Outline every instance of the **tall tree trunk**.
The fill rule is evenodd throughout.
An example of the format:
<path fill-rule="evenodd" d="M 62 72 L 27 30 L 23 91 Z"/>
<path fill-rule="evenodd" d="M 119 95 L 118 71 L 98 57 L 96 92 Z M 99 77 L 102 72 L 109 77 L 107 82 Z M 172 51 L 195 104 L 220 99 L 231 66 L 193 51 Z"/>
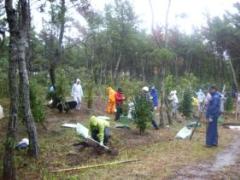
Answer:
<path fill-rule="evenodd" d="M 19 29 L 20 37 L 18 45 L 19 71 L 20 82 L 21 86 L 20 87 L 22 88 L 20 92 L 23 93 L 19 95 L 22 97 L 24 119 L 26 123 L 29 141 L 29 150 L 28 148 L 29 155 L 33 156 L 33 157 L 37 158 L 39 153 L 39 148 L 38 144 L 36 127 L 35 125 L 33 116 L 31 111 L 30 102 L 30 95 L 29 80 L 27 67 L 26 60 L 26 51 L 29 46 L 28 45 L 28 41 L 27 36 L 28 26 L 30 18 L 28 16 L 29 14 L 27 8 L 28 10 L 28 4 L 26 0 L 20 0 L 19 17 Z"/>
<path fill-rule="evenodd" d="M 168 21 L 169 15 L 171 4 L 171 0 L 168 0 L 168 5 L 166 13 L 165 26 L 165 47 L 168 48 Z"/>
<path fill-rule="evenodd" d="M 8 125 L 7 135 L 5 143 L 5 149 L 3 159 L 3 179 L 14 180 L 16 179 L 16 173 L 15 162 L 14 158 L 15 158 L 14 147 L 16 140 L 16 135 L 18 116 L 17 117 L 18 111 L 18 96 L 17 91 L 18 93 L 17 72 L 17 41 L 18 37 L 17 18 L 17 13 L 15 9 L 14 11 L 12 4 L 13 2 L 10 0 L 5 0 L 5 7 L 7 15 L 7 21 L 9 25 L 10 36 L 9 49 L 9 68 L 8 72 L 9 82 L 10 106 L 9 120 Z"/>
<path fill-rule="evenodd" d="M 146 61 L 145 58 L 143 58 L 141 59 L 141 71 L 142 71 L 142 80 L 144 82 L 146 81 L 145 66 L 146 66 L 146 63 L 145 63 Z M 135 71 L 135 72 L 137 72 Z M 136 74 L 138 74 L 136 73 Z"/>
<path fill-rule="evenodd" d="M 26 52 L 26 62 L 29 75 L 30 75 L 31 65 L 32 53 L 31 32 L 31 15 L 30 4 L 30 0 L 27 0 L 27 20 L 26 18 L 27 24 L 27 36 L 28 46 Z"/>
<path fill-rule="evenodd" d="M 234 83 L 238 93 L 239 93 L 238 85 L 238 81 L 236 75 L 236 73 L 233 66 L 232 61 L 233 60 L 229 59 L 230 69 L 231 67 L 231 72 L 233 79 Z M 235 118 L 237 122 L 238 120 L 238 108 L 239 110 L 238 103 L 238 97 L 237 95 L 236 103 L 236 107 Z"/>
<path fill-rule="evenodd" d="M 166 108 L 166 112 L 169 126 L 170 125 L 172 125 L 172 120 L 170 112 L 170 109 L 167 97 L 167 94 L 164 99 L 165 106 Z"/>
<path fill-rule="evenodd" d="M 66 22 L 65 18 L 66 8 L 65 4 L 65 0 L 61 0 L 60 24 L 60 30 L 58 38 L 58 44 L 54 52 L 54 57 L 50 57 L 53 58 L 51 64 L 50 62 L 49 73 L 51 82 L 54 87 L 56 85 L 56 81 L 55 70 L 57 66 L 57 64 L 61 61 L 62 55 L 62 43 L 64 34 L 65 26 L 65 22 Z M 52 49 L 54 49 L 53 47 Z"/>
<path fill-rule="evenodd" d="M 160 120 L 159 127 L 163 128 L 164 126 L 164 110 L 163 112 L 164 104 L 163 93 L 163 89 L 161 85 L 160 96 L 162 96 L 160 99 L 160 103 L 159 116 L 160 116 L 159 119 Z"/>
<path fill-rule="evenodd" d="M 56 65 L 53 63 L 50 64 L 49 72 L 50 80 L 52 85 L 55 87 L 56 83 L 55 71 Z"/>
<path fill-rule="evenodd" d="M 122 53 L 120 53 L 118 57 L 118 58 L 114 71 L 114 80 L 116 83 L 118 72 L 119 67 L 122 57 Z"/>

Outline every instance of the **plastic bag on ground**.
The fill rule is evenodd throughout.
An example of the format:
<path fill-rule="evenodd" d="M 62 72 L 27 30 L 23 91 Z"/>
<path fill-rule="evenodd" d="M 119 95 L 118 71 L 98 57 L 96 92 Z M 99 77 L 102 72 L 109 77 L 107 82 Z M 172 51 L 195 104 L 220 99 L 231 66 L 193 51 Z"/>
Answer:
<path fill-rule="evenodd" d="M 4 114 L 2 106 L 0 104 L 0 119 L 4 118 Z"/>
<path fill-rule="evenodd" d="M 62 127 L 72 128 L 76 128 L 77 126 L 77 124 L 75 123 L 66 123 L 62 124 Z"/>
<path fill-rule="evenodd" d="M 89 129 L 82 125 L 83 124 L 77 123 L 77 125 L 76 130 L 79 135 L 85 138 L 89 138 Z"/>
<path fill-rule="evenodd" d="M 97 116 L 98 119 L 109 120 L 110 120 L 110 118 L 106 116 Z"/>
<path fill-rule="evenodd" d="M 190 137 L 190 136 L 192 133 L 193 129 L 192 128 L 190 129 L 185 126 L 186 127 L 184 127 L 179 131 L 175 137 L 176 138 L 181 139 L 185 139 L 189 137 Z"/>

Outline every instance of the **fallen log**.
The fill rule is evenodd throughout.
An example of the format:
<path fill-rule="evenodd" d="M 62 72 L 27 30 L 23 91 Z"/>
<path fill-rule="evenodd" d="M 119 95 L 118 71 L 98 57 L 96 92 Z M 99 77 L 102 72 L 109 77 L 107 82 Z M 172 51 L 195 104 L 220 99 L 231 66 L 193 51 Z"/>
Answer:
<path fill-rule="evenodd" d="M 100 167 L 109 166 L 121 164 L 125 163 L 136 162 L 141 160 L 133 159 L 135 160 L 131 160 L 117 161 L 109 163 L 99 164 L 98 164 L 86 166 L 75 167 L 73 168 L 60 169 L 51 171 L 53 173 L 64 172 L 68 172 L 72 171 L 81 170 L 92 168 Z"/>

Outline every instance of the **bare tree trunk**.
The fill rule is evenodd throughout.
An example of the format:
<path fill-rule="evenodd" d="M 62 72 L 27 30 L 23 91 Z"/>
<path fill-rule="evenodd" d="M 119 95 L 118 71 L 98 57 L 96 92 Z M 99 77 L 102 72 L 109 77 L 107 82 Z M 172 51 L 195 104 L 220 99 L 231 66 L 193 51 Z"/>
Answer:
<path fill-rule="evenodd" d="M 3 159 L 3 179 L 14 180 L 16 179 L 16 175 L 15 160 L 14 145 L 16 141 L 16 135 L 18 116 L 17 117 L 18 111 L 18 97 L 17 68 L 17 42 L 18 36 L 17 21 L 17 17 L 16 10 L 13 9 L 12 2 L 11 0 L 5 0 L 5 7 L 7 15 L 7 19 L 9 26 L 10 35 L 9 52 L 9 67 L 8 74 L 9 80 L 10 102 L 10 110 L 8 126 L 7 135 L 5 143 L 5 149 Z"/>
<path fill-rule="evenodd" d="M 57 64 L 61 61 L 62 53 L 62 43 L 64 34 L 65 26 L 65 15 L 66 11 L 65 0 L 61 0 L 60 21 L 60 31 L 58 39 L 58 46 L 56 47 L 54 57 L 50 57 L 53 58 L 52 62 L 50 64 L 49 73 L 52 85 L 55 86 L 56 81 L 55 74 L 55 70 L 57 66 Z"/>
<path fill-rule="evenodd" d="M 162 76 L 161 91 L 161 101 L 160 116 L 160 126 L 163 127 L 164 127 L 164 122 L 163 109 L 164 106 L 165 110 L 167 116 L 169 126 L 170 125 L 172 125 L 172 120 L 169 110 L 169 105 L 167 101 L 167 96 L 165 92 L 165 86 L 164 81 L 165 73 L 165 69 L 163 69 Z M 161 124 L 162 122 L 162 126 Z"/>
<path fill-rule="evenodd" d="M 31 37 L 31 17 L 30 4 L 30 0 L 28 0 L 27 3 L 27 20 L 26 18 L 27 24 L 27 34 L 28 46 L 26 52 L 26 62 L 29 75 L 30 75 L 31 65 L 32 54 Z"/>
<path fill-rule="evenodd" d="M 37 138 L 37 133 L 36 128 L 31 110 L 30 103 L 30 95 L 29 80 L 27 67 L 26 62 L 26 51 L 29 46 L 28 47 L 27 31 L 30 18 L 26 16 L 30 15 L 29 14 L 27 9 L 28 5 L 26 0 L 21 0 L 20 2 L 19 15 L 19 29 L 20 37 L 18 45 L 19 71 L 20 82 L 21 86 L 20 87 L 22 88 L 20 92 L 23 93 L 19 95 L 22 97 L 24 119 L 26 123 L 29 140 L 29 148 L 28 150 L 30 155 L 36 158 L 38 157 L 39 153 L 39 148 Z"/>
<path fill-rule="evenodd" d="M 151 23 L 152 27 L 150 28 L 152 28 L 152 32 L 154 32 L 154 15 L 153 8 L 151 0 L 149 0 L 149 4 L 151 11 L 151 16 L 152 20 L 151 18 L 152 22 Z"/>
<path fill-rule="evenodd" d="M 56 67 L 54 63 L 51 63 L 50 65 L 49 72 L 50 80 L 52 85 L 55 87 L 56 81 L 55 73 L 55 69 Z"/>
<path fill-rule="evenodd" d="M 168 45 L 168 21 L 169 15 L 171 4 L 171 0 L 168 0 L 168 5 L 166 13 L 165 26 L 165 46 L 167 49 Z"/>
<path fill-rule="evenodd" d="M 164 101 L 166 108 L 166 112 L 168 120 L 169 125 L 172 125 L 172 120 L 169 109 L 170 109 L 169 104 L 167 98 L 167 96 L 165 96 Z"/>
<path fill-rule="evenodd" d="M 239 93 L 238 90 L 238 83 L 235 71 L 233 67 L 233 65 L 231 59 L 229 59 L 230 66 L 232 75 L 233 77 L 234 83 L 236 87 L 238 93 Z M 236 107 L 235 118 L 237 122 L 238 120 L 238 108 L 239 110 L 238 103 L 238 95 L 237 97 L 236 103 Z"/>
<path fill-rule="evenodd" d="M 119 67 L 122 57 L 122 53 L 120 53 L 118 57 L 118 59 L 115 67 L 114 74 L 114 80 L 116 83 L 118 71 Z"/>
<path fill-rule="evenodd" d="M 160 99 L 160 103 L 159 116 L 160 116 L 159 119 L 160 120 L 159 127 L 163 128 L 164 126 L 164 110 L 163 112 L 164 104 L 163 93 L 163 89 L 161 85 L 161 89 L 160 92 L 162 93 L 160 93 L 162 97 Z"/>

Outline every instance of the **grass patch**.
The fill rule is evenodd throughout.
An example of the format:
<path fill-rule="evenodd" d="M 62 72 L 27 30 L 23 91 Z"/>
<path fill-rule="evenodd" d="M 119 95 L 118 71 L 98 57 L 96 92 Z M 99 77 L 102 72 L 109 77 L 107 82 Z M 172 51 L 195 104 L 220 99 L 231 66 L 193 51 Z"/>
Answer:
<path fill-rule="evenodd" d="M 112 156 L 105 154 L 98 155 L 92 148 L 86 148 L 82 151 L 76 151 L 72 144 L 79 142 L 79 138 L 74 129 L 61 127 L 62 122 L 79 122 L 85 125 L 88 124 L 87 119 L 90 115 L 72 112 L 68 114 L 61 114 L 51 111 L 46 121 L 46 125 L 49 131 L 44 130 L 41 126 L 38 126 L 39 138 L 39 142 L 41 149 L 39 160 L 28 158 L 26 151 L 17 151 L 16 158 L 17 171 L 19 179 L 37 179 L 56 180 L 67 179 L 71 180 L 80 179 L 157 179 L 163 179 L 170 176 L 180 168 L 184 166 L 195 164 L 204 161 L 208 161 L 214 158 L 216 153 L 222 150 L 230 143 L 234 133 L 230 130 L 219 127 L 219 148 L 209 149 L 204 147 L 205 141 L 205 125 L 197 129 L 196 134 L 194 134 L 192 141 L 186 140 L 178 140 L 174 139 L 175 134 L 185 125 L 177 123 L 169 128 L 161 129 L 159 131 L 149 128 L 141 137 L 136 127 L 131 125 L 131 130 L 111 128 L 112 135 L 110 145 L 119 150 L 119 156 Z M 139 162 L 116 165 L 83 170 L 66 173 L 60 173 L 56 174 L 50 173 L 51 170 L 74 167 L 77 166 L 99 164 L 116 161 L 126 160 L 129 159 L 139 159 Z M 5 118 L 0 121 L 0 136 L 5 137 L 6 127 L 8 118 Z M 18 136 L 20 139 L 26 136 L 24 127 L 20 124 Z M 5 138 L 1 138 L 0 141 L 0 154 L 1 160 L 3 153 L 3 143 Z M 115 122 L 111 120 L 111 127 L 115 126 Z M 2 171 L 2 162 L 0 168 L 0 174 Z M 8 106 L 6 102 L 4 106 Z"/>

